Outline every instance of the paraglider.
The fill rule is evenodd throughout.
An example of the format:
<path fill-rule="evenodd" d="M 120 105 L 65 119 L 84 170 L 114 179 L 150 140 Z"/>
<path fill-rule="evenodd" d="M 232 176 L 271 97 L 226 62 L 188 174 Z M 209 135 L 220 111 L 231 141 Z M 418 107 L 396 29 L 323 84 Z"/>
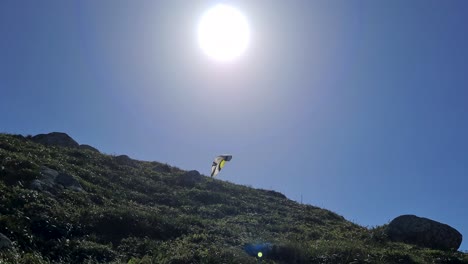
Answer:
<path fill-rule="evenodd" d="M 232 155 L 221 155 L 217 157 L 216 157 L 213 162 L 212 164 L 211 173 L 211 177 L 213 177 L 217 175 L 221 170 L 224 166 L 226 161 L 230 161 L 232 159 Z"/>

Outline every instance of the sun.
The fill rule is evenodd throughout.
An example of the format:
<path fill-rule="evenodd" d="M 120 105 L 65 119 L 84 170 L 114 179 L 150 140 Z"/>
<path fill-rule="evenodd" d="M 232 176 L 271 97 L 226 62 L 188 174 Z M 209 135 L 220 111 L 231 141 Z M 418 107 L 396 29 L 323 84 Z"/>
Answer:
<path fill-rule="evenodd" d="M 250 32 L 247 20 L 243 14 L 237 9 L 231 6 L 224 4 L 218 4 L 205 12 L 202 16 L 198 25 L 198 43 L 203 52 L 215 60 L 224 62 L 231 61 L 239 57 L 248 48 L 250 37 Z"/>

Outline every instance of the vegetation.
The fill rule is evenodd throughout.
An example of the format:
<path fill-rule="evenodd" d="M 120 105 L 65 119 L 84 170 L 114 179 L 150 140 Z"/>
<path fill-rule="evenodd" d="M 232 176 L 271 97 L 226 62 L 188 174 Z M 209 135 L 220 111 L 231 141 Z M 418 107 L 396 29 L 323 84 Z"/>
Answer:
<path fill-rule="evenodd" d="M 405 244 L 389 242 L 385 235 L 385 226 L 368 229 L 357 225 L 330 211 L 308 205 L 302 205 L 288 199 L 278 192 L 250 188 L 202 176 L 193 181 L 187 181 L 183 170 L 156 162 L 139 161 L 99 153 L 84 149 L 56 147 L 47 147 L 20 136 L 0 134 L 0 231 L 12 240 L 15 248 L 0 251 L 0 263 L 230 263 L 330 263 L 468 263 L 468 256 L 460 252 L 447 252 L 427 249 Z M 32 181 L 41 178 L 40 170 L 42 166 L 73 175 L 77 178 L 85 192 L 79 192 L 63 188 L 57 192 L 37 191 L 29 188 Z M 242 247 L 249 243 L 270 243 L 273 247 L 260 259 L 248 255 Z"/>

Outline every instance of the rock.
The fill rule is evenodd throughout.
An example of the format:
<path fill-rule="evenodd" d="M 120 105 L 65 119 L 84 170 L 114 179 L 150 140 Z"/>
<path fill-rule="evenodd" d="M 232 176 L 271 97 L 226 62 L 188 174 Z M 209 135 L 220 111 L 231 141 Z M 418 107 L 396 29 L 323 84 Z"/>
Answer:
<path fill-rule="evenodd" d="M 54 187 L 56 178 L 59 173 L 55 170 L 49 168 L 45 166 L 40 167 L 40 172 L 41 176 L 40 179 L 36 179 L 31 182 L 29 188 L 35 190 L 42 192 L 43 191 L 51 191 Z"/>
<path fill-rule="evenodd" d="M 189 171 L 184 174 L 183 175 L 184 178 L 197 179 L 201 179 L 201 177 L 200 173 L 196 170 L 193 170 Z"/>
<path fill-rule="evenodd" d="M 129 156 L 125 155 L 118 155 L 120 156 L 116 156 L 115 159 L 119 165 L 124 165 L 131 166 L 135 163 L 134 162 Z"/>
<path fill-rule="evenodd" d="M 13 245 L 10 239 L 1 233 L 0 234 L 0 249 L 8 248 L 12 248 L 13 246 Z"/>
<path fill-rule="evenodd" d="M 457 250 L 461 244 L 462 240 L 462 235 L 455 229 L 445 224 L 430 219 L 414 216 L 416 215 L 402 215 L 392 220 L 387 228 L 387 235 L 392 241 L 401 242 L 418 245 L 418 246 L 442 250 Z"/>
<path fill-rule="evenodd" d="M 60 173 L 55 179 L 55 183 L 60 184 L 66 188 L 69 189 L 76 191 L 83 191 L 83 189 L 79 182 L 78 181 L 74 176 L 64 173 Z"/>
<path fill-rule="evenodd" d="M 74 148 L 78 148 L 79 144 L 72 138 L 65 133 L 57 132 L 51 132 L 53 133 L 45 134 L 39 134 L 31 138 L 32 141 L 49 146 L 57 146 Z"/>
<path fill-rule="evenodd" d="M 53 184 L 56 178 L 59 174 L 56 170 L 51 169 L 45 166 L 41 166 L 41 181 L 51 184 Z"/>
<path fill-rule="evenodd" d="M 156 172 L 168 173 L 172 172 L 172 170 L 170 166 L 166 164 L 162 164 L 157 162 L 153 162 L 154 166 L 152 170 Z"/>
<path fill-rule="evenodd" d="M 287 197 L 283 194 L 279 192 L 271 190 L 262 190 L 264 191 L 268 194 L 275 197 L 286 199 Z"/>
<path fill-rule="evenodd" d="M 180 185 L 187 187 L 193 187 L 194 185 L 202 180 L 202 177 L 198 171 L 194 170 L 190 171 L 189 171 L 180 176 L 177 182 Z"/>
<path fill-rule="evenodd" d="M 89 145 L 83 144 L 82 144 L 78 147 L 81 149 L 89 150 L 95 152 L 99 153 L 101 152 L 97 149 Z"/>
<path fill-rule="evenodd" d="M 74 176 L 64 173 L 60 173 L 55 170 L 49 168 L 45 166 L 41 166 L 41 178 L 33 180 L 30 184 L 29 188 L 35 190 L 43 192 L 45 191 L 55 193 L 60 190 L 64 188 L 70 189 L 76 191 L 84 191 L 82 187 L 78 181 Z"/>
<path fill-rule="evenodd" d="M 39 191 L 40 192 L 44 191 L 44 183 L 41 181 L 37 179 L 36 179 L 34 180 L 33 180 L 30 184 L 29 188 L 33 190 Z"/>

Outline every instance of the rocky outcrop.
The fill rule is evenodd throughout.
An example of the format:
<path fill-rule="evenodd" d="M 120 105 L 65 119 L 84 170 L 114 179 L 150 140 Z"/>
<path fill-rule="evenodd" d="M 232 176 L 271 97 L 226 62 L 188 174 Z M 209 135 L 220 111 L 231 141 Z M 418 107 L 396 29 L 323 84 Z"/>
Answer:
<path fill-rule="evenodd" d="M 54 188 L 55 182 L 55 178 L 60 174 L 56 171 L 47 167 L 43 166 L 42 165 L 40 173 L 41 175 L 40 179 L 36 179 L 31 182 L 30 187 L 30 188 L 34 190 L 41 191 L 51 190 Z"/>
<path fill-rule="evenodd" d="M 99 153 L 101 152 L 97 149 L 89 145 L 85 144 L 82 144 L 78 147 L 81 149 L 89 150 L 95 152 Z"/>
<path fill-rule="evenodd" d="M 35 136 L 32 137 L 31 140 L 37 143 L 38 143 L 49 146 L 58 146 L 65 147 L 78 148 L 79 144 L 72 138 L 65 133 L 57 132 L 51 132 L 53 133 L 45 134 L 39 134 Z"/>
<path fill-rule="evenodd" d="M 268 194 L 272 196 L 274 196 L 280 198 L 286 199 L 287 197 L 283 194 L 279 192 L 271 190 L 261 190 L 264 191 Z"/>
<path fill-rule="evenodd" d="M 187 187 L 191 187 L 196 186 L 194 185 L 202 180 L 202 176 L 201 175 L 198 171 L 194 170 L 193 170 L 185 173 L 178 178 L 177 184 Z"/>
<path fill-rule="evenodd" d="M 75 177 L 69 174 L 63 173 L 59 173 L 55 179 L 55 183 L 58 184 L 59 184 L 68 189 L 70 189 L 76 191 L 83 191 L 83 188 Z"/>
<path fill-rule="evenodd" d="M 156 162 L 151 163 L 155 166 L 153 168 L 152 170 L 156 172 L 169 173 L 172 171 L 171 166 L 169 166 L 169 165 Z"/>
<path fill-rule="evenodd" d="M 39 143 L 48 146 L 57 146 L 75 148 L 83 149 L 92 151 L 100 153 L 99 150 L 89 145 L 85 144 L 78 144 L 75 140 L 65 133 L 59 132 L 51 132 L 53 133 L 43 134 L 39 134 L 29 138 L 34 142 Z"/>
<path fill-rule="evenodd" d="M 13 246 L 13 245 L 10 239 L 1 233 L 0 234 L 0 251 L 1 249 L 5 249 L 12 248 Z"/>
<path fill-rule="evenodd" d="M 416 215 L 402 215 L 392 220 L 387 228 L 387 235 L 392 241 L 401 242 L 418 245 L 418 246 L 442 250 L 457 250 L 461 244 L 462 240 L 462 235 L 455 229 L 445 224 L 430 219 L 414 216 Z"/>
<path fill-rule="evenodd" d="M 123 165 L 130 166 L 134 165 L 134 162 L 129 156 L 125 155 L 119 155 L 114 158 L 116 162 L 120 165 Z"/>
<path fill-rule="evenodd" d="M 72 175 L 64 173 L 60 173 L 55 170 L 49 168 L 42 165 L 41 170 L 41 177 L 31 182 L 29 187 L 34 190 L 41 191 L 45 191 L 53 193 L 57 192 L 59 190 L 64 188 L 80 192 L 84 191 L 82 187 L 76 178 Z"/>

